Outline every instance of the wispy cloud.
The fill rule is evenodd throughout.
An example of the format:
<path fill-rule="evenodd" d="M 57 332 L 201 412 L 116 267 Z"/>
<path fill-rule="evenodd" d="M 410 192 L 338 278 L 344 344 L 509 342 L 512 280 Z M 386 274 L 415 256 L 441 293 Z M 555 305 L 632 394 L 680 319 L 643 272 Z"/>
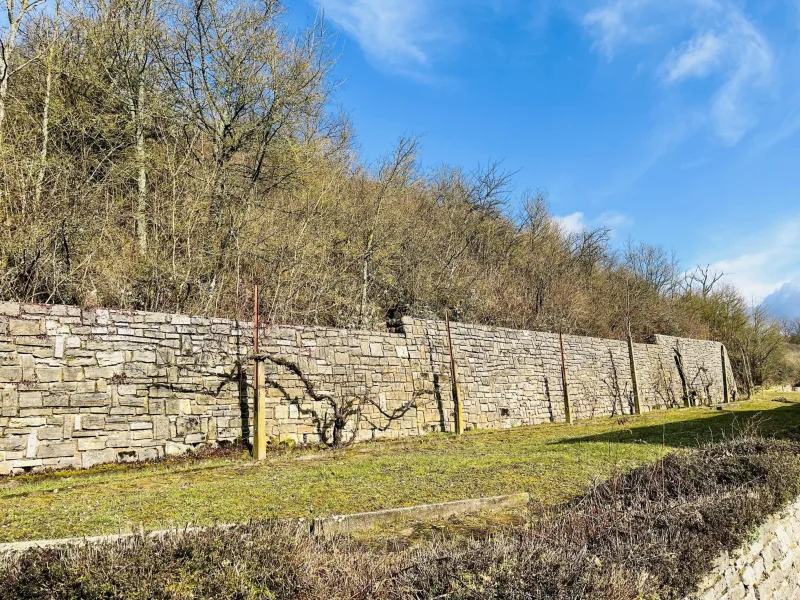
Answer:
<path fill-rule="evenodd" d="M 326 17 L 356 40 L 368 58 L 379 67 L 411 73 L 430 67 L 432 48 L 437 44 L 444 44 L 454 36 L 453 28 L 436 22 L 435 15 L 436 3 L 430 0 L 317 0 Z"/>
<path fill-rule="evenodd" d="M 729 31 L 727 44 L 732 65 L 727 80 L 717 93 L 712 103 L 711 114 L 713 125 L 717 133 L 726 143 L 735 144 L 757 123 L 757 119 L 750 105 L 753 101 L 750 94 L 755 90 L 763 89 L 772 81 L 773 59 L 773 52 L 765 37 L 753 24 L 740 15 L 734 15 Z"/>
<path fill-rule="evenodd" d="M 792 109 L 777 127 L 758 136 L 754 141 L 753 151 L 757 153 L 765 151 L 792 137 L 800 131 L 800 113 L 796 110 Z"/>
<path fill-rule="evenodd" d="M 732 0 L 672 0 L 665 2 L 650 0 L 608 0 L 585 13 L 583 25 L 595 39 L 594 46 L 610 58 L 629 44 L 651 47 L 652 53 L 666 52 L 655 71 L 659 79 L 668 86 L 677 86 L 691 79 L 715 78 L 716 86 L 704 99 L 707 124 L 723 143 L 733 146 L 758 123 L 754 106 L 773 80 L 774 53 L 766 37 Z"/>
<path fill-rule="evenodd" d="M 800 266 L 797 262 L 797 258 L 800 254 L 800 218 L 791 217 L 775 224 L 765 230 L 757 231 L 738 240 L 733 247 L 718 251 L 716 257 L 702 262 L 711 262 L 712 268 L 725 273 L 725 278 L 741 290 L 747 299 L 759 303 L 784 285 L 795 279 L 800 279 Z M 758 252 L 751 249 L 759 248 Z"/>
<path fill-rule="evenodd" d="M 636 14 L 650 4 L 652 0 L 614 0 L 587 11 L 583 19 L 583 24 L 595 37 L 594 48 L 603 52 L 610 60 L 614 56 L 618 48 L 626 43 L 643 41 L 653 26 L 645 26 L 635 20 Z"/>
<path fill-rule="evenodd" d="M 606 211 L 594 218 L 588 220 L 584 212 L 576 212 L 566 215 L 553 217 L 558 226 L 566 233 L 579 233 L 585 230 L 593 229 L 597 227 L 604 227 L 609 229 L 613 233 L 620 229 L 631 227 L 634 224 L 632 218 L 628 215 L 614 211 Z"/>
<path fill-rule="evenodd" d="M 554 220 L 561 230 L 568 233 L 578 233 L 588 228 L 588 224 L 586 221 L 584 212 L 575 212 L 570 214 L 561 216 L 554 216 Z"/>
<path fill-rule="evenodd" d="M 666 81 L 670 83 L 675 83 L 683 79 L 693 77 L 706 77 L 720 62 L 721 56 L 726 49 L 726 43 L 715 34 L 712 30 L 698 35 L 683 44 L 678 48 L 674 48 L 669 54 L 663 65 Z"/>

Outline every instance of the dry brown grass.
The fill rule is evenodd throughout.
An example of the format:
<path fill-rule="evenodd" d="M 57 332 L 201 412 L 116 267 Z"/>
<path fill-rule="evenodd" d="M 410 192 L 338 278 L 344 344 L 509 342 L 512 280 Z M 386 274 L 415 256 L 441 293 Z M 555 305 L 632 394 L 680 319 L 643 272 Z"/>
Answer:
<path fill-rule="evenodd" d="M 735 439 L 665 456 L 663 460 L 616 477 L 597 486 L 581 498 L 555 509 L 533 509 L 527 526 L 481 537 L 443 537 L 408 548 L 390 544 L 375 546 L 347 538 L 314 539 L 275 522 L 255 522 L 237 527 L 171 537 L 165 540 L 139 538 L 126 542 L 79 548 L 34 550 L 12 558 L 0 573 L 0 586 L 11 598 L 64 599 L 189 599 L 290 598 L 371 599 L 467 598 L 477 600 L 506 598 L 555 599 L 596 598 L 611 600 L 641 598 L 679 598 L 691 590 L 719 552 L 736 548 L 762 519 L 796 497 L 800 491 L 800 443 L 743 435 Z"/>

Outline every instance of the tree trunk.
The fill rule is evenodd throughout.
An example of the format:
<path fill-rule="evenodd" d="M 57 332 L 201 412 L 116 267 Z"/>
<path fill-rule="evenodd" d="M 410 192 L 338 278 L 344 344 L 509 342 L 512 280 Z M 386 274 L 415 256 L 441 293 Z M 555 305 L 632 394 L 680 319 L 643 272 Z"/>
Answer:
<path fill-rule="evenodd" d="M 374 235 L 374 227 L 369 235 L 364 255 L 363 261 L 362 282 L 361 297 L 359 315 L 359 327 L 364 328 L 366 324 L 366 309 L 368 293 L 369 277 L 369 267 L 371 256 L 373 251 Z"/>
<path fill-rule="evenodd" d="M 147 181 L 144 121 L 145 93 L 145 85 L 144 76 L 146 60 L 146 43 L 144 29 L 147 24 L 140 22 L 137 34 L 136 49 L 138 70 L 136 84 L 136 96 L 133 103 L 134 109 L 135 143 L 136 151 L 137 185 L 136 226 L 138 241 L 138 247 L 140 255 L 146 254 L 148 242 L 147 221 Z M 146 11 L 146 19 L 149 14 L 149 4 Z"/>
<path fill-rule="evenodd" d="M 7 101 L 9 80 L 11 73 L 11 61 L 16 45 L 16 37 L 21 25 L 22 20 L 30 7 L 29 0 L 22 0 L 17 14 L 13 15 L 13 2 L 6 1 L 8 10 L 7 16 L 8 20 L 8 36 L 3 44 L 2 61 L 0 77 L 0 149 L 2 149 L 3 139 L 3 126 L 6 113 L 6 105 Z"/>
<path fill-rule="evenodd" d="M 147 178 L 145 160 L 146 160 L 143 116 L 144 92 L 144 83 L 141 77 L 138 84 L 136 107 L 134 112 L 137 173 L 137 195 L 136 224 L 139 253 L 143 256 L 147 250 L 148 241 L 147 226 Z"/>
<path fill-rule="evenodd" d="M 41 135 L 41 144 L 39 166 L 36 179 L 34 196 L 35 200 L 35 206 L 38 207 L 41 196 L 44 180 L 47 162 L 49 135 L 49 118 L 52 84 L 53 65 L 55 58 L 56 45 L 58 40 L 60 8 L 60 1 L 57 0 L 55 6 L 55 17 L 53 23 L 53 36 L 48 53 L 46 72 L 45 92 L 43 101 Z"/>

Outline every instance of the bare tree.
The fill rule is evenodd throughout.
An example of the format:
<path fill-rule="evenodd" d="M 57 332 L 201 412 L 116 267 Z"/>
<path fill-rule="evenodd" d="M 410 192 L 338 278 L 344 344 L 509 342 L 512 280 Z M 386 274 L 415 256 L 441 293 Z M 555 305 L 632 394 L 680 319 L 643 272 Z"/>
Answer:
<path fill-rule="evenodd" d="M 364 194 L 369 194 L 368 188 L 374 187 L 373 208 L 372 217 L 367 228 L 362 263 L 362 275 L 358 326 L 363 328 L 366 324 L 366 316 L 370 278 L 370 266 L 374 255 L 376 243 L 376 235 L 380 226 L 381 210 L 391 191 L 408 185 L 412 174 L 413 167 L 418 149 L 418 142 L 416 138 L 401 138 L 396 149 L 390 158 L 384 161 L 379 170 L 377 177 L 377 182 L 374 186 L 362 178 L 361 185 Z"/>
<path fill-rule="evenodd" d="M 650 285 L 661 294 L 671 295 L 675 290 L 677 275 L 677 260 L 674 253 L 669 253 L 661 247 L 643 243 L 636 243 L 629 237 L 623 250 L 623 265 L 632 272 L 634 276 Z"/>
<path fill-rule="evenodd" d="M 682 284 L 684 291 L 698 294 L 705 299 L 709 297 L 714 290 L 716 285 L 725 275 L 723 271 L 715 271 L 711 269 L 711 264 L 703 266 L 699 265 L 693 270 L 684 274 L 683 282 Z"/>
<path fill-rule="evenodd" d="M 153 59 L 160 31 L 154 0 L 120 0 L 112 3 L 99 2 L 97 6 L 102 21 L 108 24 L 105 43 L 111 48 L 109 60 L 104 66 L 106 74 L 114 90 L 121 98 L 129 113 L 132 126 L 133 146 L 135 150 L 136 191 L 135 226 L 139 255 L 146 254 L 148 243 L 147 203 L 147 169 L 146 132 L 147 124 L 152 112 L 148 98 L 156 90 Z"/>
<path fill-rule="evenodd" d="M 16 0 L 6 0 L 6 8 L 7 26 L 0 40 L 0 148 L 2 148 L 3 138 L 3 126 L 6 115 L 9 84 L 10 78 L 32 60 L 30 59 L 18 64 L 16 54 L 18 37 L 24 21 L 37 6 L 43 4 L 44 0 L 19 0 L 18 4 Z"/>
<path fill-rule="evenodd" d="M 783 319 L 780 324 L 784 335 L 791 344 L 800 344 L 800 317 L 792 319 Z"/>
<path fill-rule="evenodd" d="M 213 191 L 210 206 L 211 222 L 221 226 L 221 214 L 231 195 L 241 195 L 242 189 L 235 186 L 260 179 L 269 152 L 282 134 L 290 135 L 301 119 L 321 113 L 330 89 L 327 76 L 334 63 L 325 47 L 325 31 L 321 22 L 308 29 L 302 39 L 291 39 L 280 19 L 282 8 L 278 0 L 264 0 L 254 3 L 223 0 L 178 0 L 178 15 L 170 24 L 172 32 L 169 46 L 161 51 L 161 59 L 169 76 L 176 106 L 181 117 L 200 129 L 211 143 Z M 230 177 L 237 173 L 244 176 L 243 182 Z M 237 161 L 238 154 L 245 151 L 251 154 Z"/>
<path fill-rule="evenodd" d="M 38 168 L 34 190 L 34 203 L 38 207 L 41 196 L 46 170 L 50 129 L 49 125 L 53 75 L 61 26 L 61 0 L 55 0 L 54 15 L 50 26 L 52 30 L 49 46 L 46 53 L 45 66 L 46 70 L 45 83 L 45 89 L 42 107 L 41 136 L 41 143 Z"/>

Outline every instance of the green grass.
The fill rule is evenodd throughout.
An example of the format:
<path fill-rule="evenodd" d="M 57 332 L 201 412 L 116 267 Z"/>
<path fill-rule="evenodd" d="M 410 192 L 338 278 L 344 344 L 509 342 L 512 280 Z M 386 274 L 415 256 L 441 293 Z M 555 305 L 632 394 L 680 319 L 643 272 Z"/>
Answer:
<path fill-rule="evenodd" d="M 399 441 L 366 444 L 335 452 L 295 452 L 255 465 L 245 454 L 233 458 L 109 468 L 0 479 L 0 541 L 93 535 L 146 528 L 243 521 L 253 518 L 310 516 L 347 513 L 524 491 L 549 504 L 582 493 L 593 480 L 606 478 L 614 472 L 657 459 L 666 452 L 724 436 L 737 423 L 758 419 L 765 434 L 777 433 L 800 426 L 800 405 L 772 402 L 772 397 L 783 396 L 800 402 L 800 393 L 765 393 L 755 400 L 717 411 L 705 408 L 658 411 L 631 418 L 601 418 L 569 425 L 554 424 L 495 431 L 472 431 L 460 437 L 442 434 Z"/>

